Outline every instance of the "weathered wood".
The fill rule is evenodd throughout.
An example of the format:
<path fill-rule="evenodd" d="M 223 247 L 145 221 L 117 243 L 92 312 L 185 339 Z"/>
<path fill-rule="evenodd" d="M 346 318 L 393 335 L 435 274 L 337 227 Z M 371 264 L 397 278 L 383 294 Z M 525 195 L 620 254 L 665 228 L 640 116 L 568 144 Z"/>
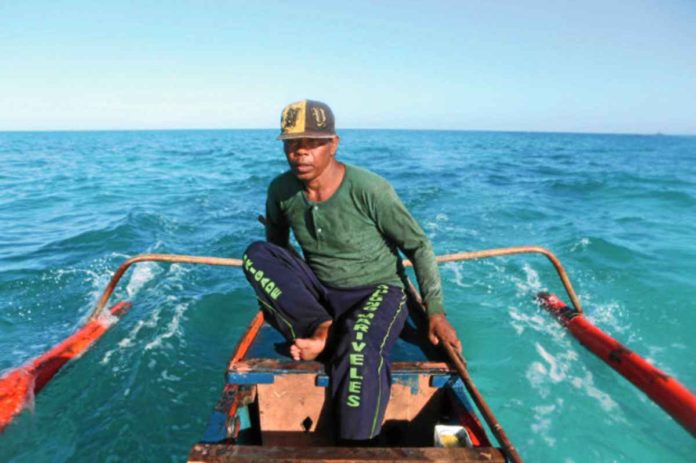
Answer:
<path fill-rule="evenodd" d="M 258 384 L 258 405 L 262 444 L 268 446 L 303 446 L 332 445 L 334 437 L 333 411 L 327 388 L 314 385 L 315 378 L 314 374 L 277 375 L 273 384 Z M 406 381 L 396 381 L 392 384 L 390 398 L 384 417 L 385 428 L 391 428 L 391 433 L 399 436 L 398 441 L 413 446 L 421 446 L 432 445 L 432 432 L 433 426 L 441 412 L 443 395 L 441 389 L 429 385 L 429 375 L 419 374 Z"/>
<path fill-rule="evenodd" d="M 331 445 L 332 435 L 331 431 L 330 407 L 326 404 L 328 392 L 327 388 L 316 386 L 314 374 L 295 374 L 291 375 L 278 375 L 273 384 L 257 385 L 257 393 L 262 441 L 263 445 L 295 445 L 299 446 L 316 445 Z"/>
<path fill-rule="evenodd" d="M 245 357 L 249 349 L 256 338 L 260 329 L 261 329 L 264 324 L 264 317 L 263 312 L 259 311 L 254 318 L 244 334 L 235 348 L 234 353 L 228 365 L 228 370 L 233 369 L 235 365 Z"/>
<path fill-rule="evenodd" d="M 238 373 L 251 372 L 292 373 L 309 373 L 324 374 L 324 364 L 314 361 L 294 361 L 290 359 L 286 361 L 279 361 L 275 359 L 250 359 L 237 362 L 232 365 L 229 371 Z M 405 372 L 428 373 L 441 373 L 454 371 L 450 366 L 443 362 L 392 362 L 392 372 L 402 371 Z"/>
<path fill-rule="evenodd" d="M 418 446 L 433 446 L 433 426 L 442 412 L 444 394 L 442 389 L 430 386 L 430 376 L 426 374 L 421 374 L 407 382 L 396 381 L 391 385 L 390 397 L 383 422 L 384 426 L 383 431 L 386 435 L 395 436 L 390 438 L 403 445 Z"/>
<path fill-rule="evenodd" d="M 196 444 L 188 456 L 188 463 L 224 463 L 233 462 L 237 463 L 252 462 L 282 463 L 301 462 L 330 462 L 334 463 L 363 462 L 394 462 L 405 463 L 418 462 L 505 463 L 505 457 L 499 449 L 490 447 L 482 448 L 388 448 L 384 447 L 368 448 L 326 447 L 276 447 L 254 446 L 232 446 L 209 444 Z"/>

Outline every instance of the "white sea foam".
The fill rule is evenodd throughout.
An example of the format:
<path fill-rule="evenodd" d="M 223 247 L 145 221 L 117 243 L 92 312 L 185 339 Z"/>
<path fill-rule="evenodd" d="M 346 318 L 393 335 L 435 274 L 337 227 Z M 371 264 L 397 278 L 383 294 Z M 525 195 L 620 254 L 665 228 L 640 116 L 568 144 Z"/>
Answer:
<path fill-rule="evenodd" d="M 138 263 L 133 271 L 126 287 L 126 291 L 129 298 L 133 298 L 142 288 L 146 284 L 162 272 L 161 268 L 156 264 L 152 262 Z"/>
<path fill-rule="evenodd" d="M 138 345 L 137 339 L 142 329 L 157 329 L 163 312 L 167 305 L 160 305 L 153 310 L 145 319 L 138 320 L 125 337 L 118 342 L 116 348 L 107 351 L 100 361 L 101 364 L 108 364 L 116 351 L 129 349 Z M 146 284 L 163 273 L 162 267 L 154 263 L 141 263 L 135 268 L 127 286 L 126 291 L 129 297 L 135 296 Z M 192 269 L 180 264 L 172 264 L 166 274 L 166 278 L 158 289 L 170 293 L 165 298 L 167 304 L 175 304 L 178 298 L 170 292 L 183 289 L 185 277 Z M 184 314 L 188 307 L 188 304 L 176 304 L 173 316 L 162 333 L 156 336 L 144 346 L 144 350 L 151 350 L 163 345 L 163 341 L 181 333 L 181 323 Z"/>
<path fill-rule="evenodd" d="M 84 281 L 89 282 L 92 288 L 89 294 L 91 302 L 93 306 L 99 298 L 110 281 L 115 270 L 110 262 L 110 258 L 101 258 L 91 264 L 89 269 L 74 269 L 71 271 L 85 274 Z M 113 253 L 111 257 L 118 257 L 124 260 L 129 257 L 122 254 Z"/>
<path fill-rule="evenodd" d="M 90 282 L 92 287 L 92 291 L 90 293 L 90 300 L 95 301 L 92 303 L 96 303 L 99 298 L 108 284 L 111 278 L 111 273 L 102 271 L 101 270 L 97 271 L 90 269 L 86 269 L 85 272 L 88 276 L 84 280 Z"/>
<path fill-rule="evenodd" d="M 98 316 L 97 320 L 107 327 L 111 327 L 114 323 L 115 324 L 119 319 L 120 318 L 114 315 L 108 310 L 105 310 Z"/>
<path fill-rule="evenodd" d="M 541 283 L 539 275 L 527 262 L 523 266 L 523 271 L 525 275 L 525 280 L 523 281 L 514 277 L 513 280 L 518 290 L 518 296 L 523 296 L 529 294 L 534 294 L 534 295 L 543 289 Z"/>
<path fill-rule="evenodd" d="M 597 400 L 603 410 L 612 412 L 617 406 L 616 402 L 606 393 L 597 388 L 594 383 L 592 374 L 577 362 L 578 356 L 577 351 L 569 350 L 559 354 L 553 355 L 537 342 L 535 345 L 537 352 L 544 362 L 535 361 L 531 363 L 527 370 L 526 377 L 534 389 L 544 398 L 550 394 L 550 384 L 566 382 L 585 393 L 589 397 Z M 579 375 L 573 371 L 579 368 L 581 371 Z"/>
<path fill-rule="evenodd" d="M 183 283 L 184 283 L 186 275 L 192 271 L 192 267 L 181 264 L 175 263 L 170 266 L 167 276 L 167 280 L 172 288 L 181 291 L 184 287 Z"/>
<path fill-rule="evenodd" d="M 574 243 L 570 249 L 570 253 L 574 252 L 578 250 L 583 250 L 589 246 L 591 242 L 589 238 L 585 237 L 580 239 L 577 243 Z"/>
<path fill-rule="evenodd" d="M 556 443 L 556 439 L 551 434 L 553 427 L 553 415 L 557 413 L 557 409 L 562 408 L 563 400 L 561 399 L 557 399 L 555 404 L 540 405 L 532 407 L 534 413 L 533 417 L 534 421 L 531 425 L 532 431 L 543 439 L 549 447 L 554 447 Z"/>
<path fill-rule="evenodd" d="M 181 377 L 171 374 L 168 373 L 166 369 L 162 371 L 160 375 L 163 380 L 171 382 L 176 382 L 181 381 Z"/>
<path fill-rule="evenodd" d="M 566 334 L 551 317 L 538 311 L 530 307 L 526 307 L 524 311 L 515 306 L 510 306 L 508 310 L 510 318 L 510 324 L 518 335 L 522 335 L 526 329 L 530 329 L 536 332 L 543 333 L 552 337 L 557 340 L 565 338 Z"/>
<path fill-rule="evenodd" d="M 154 328 L 157 326 L 160 316 L 161 308 L 155 308 L 147 319 L 143 320 L 138 320 L 136 323 L 126 336 L 117 343 L 117 347 L 106 352 L 100 363 L 103 364 L 107 364 L 116 351 L 128 349 L 136 345 L 136 340 L 139 333 L 143 328 Z"/>
<path fill-rule="evenodd" d="M 570 350 L 555 356 L 550 353 L 540 344 L 536 343 L 535 345 L 537 352 L 548 364 L 548 377 L 552 382 L 557 383 L 562 381 L 567 378 L 571 366 L 571 362 L 577 359 L 577 352 Z"/>
<path fill-rule="evenodd" d="M 460 287 L 465 288 L 471 288 L 471 285 L 464 282 L 464 279 L 462 273 L 460 264 L 456 262 L 449 262 L 444 264 L 443 268 L 445 271 L 452 272 L 454 279 L 454 284 Z"/>
<path fill-rule="evenodd" d="M 447 215 L 443 213 L 438 213 L 433 220 L 425 222 L 424 227 L 428 232 L 428 237 L 433 241 L 436 239 L 438 232 L 441 228 L 441 223 L 448 222 L 449 219 Z"/>
<path fill-rule="evenodd" d="M 590 397 L 598 400 L 602 409 L 608 412 L 616 409 L 618 404 L 606 393 L 600 390 L 594 385 L 593 376 L 590 371 L 585 371 L 585 375 L 582 377 L 573 377 L 571 380 L 571 384 L 575 387 L 582 390 L 584 392 Z"/>
<path fill-rule="evenodd" d="M 156 337 L 151 341 L 145 345 L 144 350 L 150 350 L 156 348 L 161 347 L 164 340 L 168 339 L 178 334 L 181 334 L 180 325 L 185 313 L 188 308 L 189 304 L 176 304 L 174 311 L 174 315 L 167 325 L 166 331 Z"/>
<path fill-rule="evenodd" d="M 546 380 L 547 370 L 543 363 L 537 361 L 530 363 L 525 376 L 534 389 L 538 391 L 542 398 L 548 397 L 549 389 Z"/>
<path fill-rule="evenodd" d="M 603 326 L 609 328 L 611 331 L 619 333 L 624 333 L 631 327 L 625 321 L 625 309 L 618 303 L 613 301 L 599 304 L 588 304 L 591 298 L 583 298 L 590 309 L 590 310 L 586 315 L 593 323 L 601 327 Z"/>
<path fill-rule="evenodd" d="M 104 269 L 104 261 L 98 261 L 92 264 L 91 268 L 62 268 L 51 271 L 50 273 L 42 276 L 42 281 L 47 281 L 61 287 L 66 284 L 65 279 L 69 277 L 80 279 L 84 282 L 88 283 L 91 288 L 88 294 L 90 301 L 83 314 L 84 318 L 78 321 L 80 325 L 84 323 L 88 314 L 89 314 L 109 282 L 112 274 Z M 32 313 L 29 309 L 28 313 Z"/>

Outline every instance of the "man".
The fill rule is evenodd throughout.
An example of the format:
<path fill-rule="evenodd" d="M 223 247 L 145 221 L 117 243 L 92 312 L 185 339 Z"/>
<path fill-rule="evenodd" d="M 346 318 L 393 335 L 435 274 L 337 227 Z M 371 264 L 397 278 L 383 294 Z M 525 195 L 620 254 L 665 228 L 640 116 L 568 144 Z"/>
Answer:
<path fill-rule="evenodd" d="M 335 157 L 339 142 L 331 109 L 324 103 L 305 99 L 283 109 L 280 135 L 290 170 L 276 177 L 269 186 L 266 207 L 266 242 L 254 242 L 244 254 L 244 269 L 270 322 L 291 342 L 290 353 L 294 360 L 313 360 L 323 353 L 327 356 L 332 395 L 336 408 L 339 438 L 348 441 L 366 441 L 379 435 L 389 395 L 391 380 L 388 356 L 407 318 L 404 269 L 398 251 L 402 251 L 413 263 L 421 293 L 429 315 L 429 339 L 436 345 L 441 339 L 461 351 L 461 344 L 444 314 L 439 274 L 430 242 L 386 180 L 371 172 L 339 162 Z M 303 261 L 288 242 L 291 229 L 304 254 Z"/>

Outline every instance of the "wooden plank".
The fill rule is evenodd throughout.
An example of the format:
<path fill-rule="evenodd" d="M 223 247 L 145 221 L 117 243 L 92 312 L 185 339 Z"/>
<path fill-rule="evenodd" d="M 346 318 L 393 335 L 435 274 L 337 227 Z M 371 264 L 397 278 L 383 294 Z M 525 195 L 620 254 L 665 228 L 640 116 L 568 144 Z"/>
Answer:
<path fill-rule="evenodd" d="M 331 434 L 332 425 L 330 415 L 330 406 L 325 403 L 329 392 L 326 388 L 315 386 L 315 374 L 294 374 L 292 375 L 277 375 L 273 384 L 258 384 L 257 392 L 262 440 L 264 445 L 330 445 L 333 438 Z"/>
<path fill-rule="evenodd" d="M 333 426 L 333 410 L 327 388 L 319 387 L 314 384 L 315 376 L 311 374 L 292 374 L 288 375 L 277 375 L 274 384 L 261 384 L 257 385 L 260 424 L 263 446 L 303 446 L 332 445 L 334 437 Z M 385 428 L 394 443 L 401 445 L 424 446 L 433 445 L 433 425 L 441 413 L 443 394 L 443 390 L 429 386 L 429 375 L 415 375 L 412 379 L 404 382 L 396 381 L 391 388 L 391 396 L 386 411 L 384 421 Z"/>
<path fill-rule="evenodd" d="M 326 462 L 337 463 L 360 462 L 397 462 L 401 463 L 422 462 L 452 462 L 473 463 L 477 462 L 496 463 L 505 463 L 505 457 L 499 449 L 490 447 L 473 449 L 467 448 L 390 448 L 383 447 L 369 448 L 327 447 L 292 447 L 236 446 L 213 444 L 196 444 L 188 456 L 188 463 L 224 463 L 233 462 L 237 463 L 252 462 L 282 463 L 301 462 Z"/>
<path fill-rule="evenodd" d="M 430 386 L 429 375 L 418 375 L 405 382 L 396 381 L 392 384 L 390 398 L 385 414 L 382 433 L 385 439 L 392 445 L 406 445 L 414 447 L 423 446 L 433 446 L 434 425 L 442 413 L 444 390 Z"/>
<path fill-rule="evenodd" d="M 286 361 L 280 361 L 276 359 L 249 359 L 237 362 L 229 367 L 228 371 L 241 373 L 246 372 L 265 372 L 288 373 L 307 373 L 324 374 L 324 364 L 314 361 L 294 361 L 290 359 Z M 397 372 L 440 373 L 454 371 L 446 363 L 440 362 L 392 362 L 392 372 Z"/>

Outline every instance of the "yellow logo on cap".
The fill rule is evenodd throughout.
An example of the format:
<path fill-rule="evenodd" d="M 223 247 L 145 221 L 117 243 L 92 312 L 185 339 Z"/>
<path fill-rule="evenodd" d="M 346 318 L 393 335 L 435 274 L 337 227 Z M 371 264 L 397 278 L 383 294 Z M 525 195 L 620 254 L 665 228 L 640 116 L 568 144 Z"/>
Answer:
<path fill-rule="evenodd" d="M 288 105 L 283 112 L 281 120 L 281 129 L 283 133 L 300 133 L 305 131 L 305 120 L 306 102 L 302 101 L 294 104 Z"/>
<path fill-rule="evenodd" d="M 287 129 L 291 128 L 295 126 L 297 122 L 297 117 L 300 111 L 298 108 L 289 108 L 286 112 L 283 119 L 282 124 L 283 129 Z"/>
<path fill-rule="evenodd" d="M 317 107 L 313 107 L 311 112 L 316 124 L 317 128 L 322 128 L 326 125 L 327 119 L 326 114 L 324 108 Z"/>

